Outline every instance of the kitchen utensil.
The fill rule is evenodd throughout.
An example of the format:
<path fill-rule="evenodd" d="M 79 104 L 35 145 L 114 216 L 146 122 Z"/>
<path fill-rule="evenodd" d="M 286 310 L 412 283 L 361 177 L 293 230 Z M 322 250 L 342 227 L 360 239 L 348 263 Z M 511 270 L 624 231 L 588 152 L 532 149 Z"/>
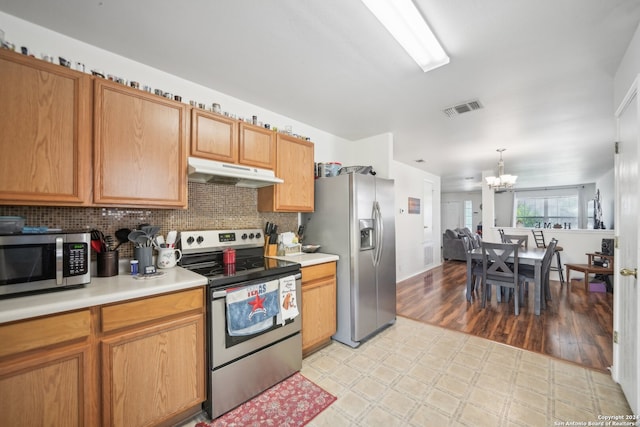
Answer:
<path fill-rule="evenodd" d="M 104 241 L 106 251 L 113 251 L 114 245 L 114 240 L 113 236 L 109 235 L 107 236 L 105 236 Z"/>
<path fill-rule="evenodd" d="M 163 236 L 161 235 L 157 235 L 154 240 L 154 244 L 157 249 L 164 248 L 165 248 L 165 241 Z"/>
<path fill-rule="evenodd" d="M 100 231 L 96 229 L 92 229 L 90 233 L 92 242 L 93 241 L 98 241 L 101 249 L 99 252 L 107 251 L 106 246 L 104 239 L 104 234 Z"/>
<path fill-rule="evenodd" d="M 117 250 L 122 244 L 127 242 L 129 240 L 128 237 L 131 232 L 131 230 L 127 228 L 124 228 L 116 230 L 115 235 L 119 243 L 118 244 L 113 250 Z"/>
<path fill-rule="evenodd" d="M 140 229 L 147 234 L 150 238 L 154 238 L 158 233 L 160 229 L 160 227 L 156 226 L 145 226 Z"/>
<path fill-rule="evenodd" d="M 174 246 L 177 238 L 177 231 L 173 230 L 168 232 L 166 240 L 167 247 L 171 247 L 170 248 Z"/>
<path fill-rule="evenodd" d="M 146 236 L 146 234 L 140 230 L 134 230 L 130 232 L 128 236 L 128 240 L 132 242 L 137 245 L 138 238 L 141 236 Z"/>
<path fill-rule="evenodd" d="M 271 224 L 271 229 L 270 233 L 269 242 L 271 244 L 276 244 L 278 235 L 277 233 L 278 227 L 276 224 Z"/>
<path fill-rule="evenodd" d="M 152 239 L 147 235 L 143 233 L 138 236 L 135 241 L 136 245 L 140 247 L 150 247 L 151 245 Z"/>
<path fill-rule="evenodd" d="M 97 253 L 101 253 L 102 251 L 101 243 L 97 240 L 91 240 L 91 246 L 93 250 Z"/>

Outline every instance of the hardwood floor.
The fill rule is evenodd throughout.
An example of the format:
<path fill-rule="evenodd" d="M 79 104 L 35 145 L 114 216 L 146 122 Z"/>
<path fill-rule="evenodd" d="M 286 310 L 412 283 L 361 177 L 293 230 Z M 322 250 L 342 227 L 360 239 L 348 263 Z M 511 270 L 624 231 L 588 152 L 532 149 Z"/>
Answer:
<path fill-rule="evenodd" d="M 475 291 L 471 302 L 467 302 L 465 293 L 466 263 L 458 261 L 445 261 L 441 266 L 397 284 L 397 315 L 466 333 L 573 362 L 591 368 L 606 371 L 612 364 L 613 297 L 611 293 L 586 292 L 583 281 L 572 280 L 572 285 L 560 286 L 560 281 L 551 281 L 552 300 L 547 302 L 547 307 L 538 317 L 534 313 L 533 285 L 525 296 L 524 305 L 520 307 L 519 317 L 514 315 L 513 301 L 497 303 L 494 291 L 491 303 L 481 309 L 481 293 Z"/>

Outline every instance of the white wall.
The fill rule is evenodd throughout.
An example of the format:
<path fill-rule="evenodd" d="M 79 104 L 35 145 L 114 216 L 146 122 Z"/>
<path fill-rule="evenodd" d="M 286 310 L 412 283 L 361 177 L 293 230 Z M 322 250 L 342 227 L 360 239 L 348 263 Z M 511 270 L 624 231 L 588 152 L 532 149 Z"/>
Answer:
<path fill-rule="evenodd" d="M 390 170 L 393 159 L 393 136 L 390 132 L 381 134 L 351 142 L 343 145 L 339 148 L 340 160 L 344 166 L 372 166 L 378 177 L 386 178 L 392 178 Z"/>
<path fill-rule="evenodd" d="M 640 72 L 640 26 L 638 26 L 626 52 L 614 77 L 614 110 L 617 109 L 630 88 L 632 84 Z"/>
<path fill-rule="evenodd" d="M 601 204 L 602 216 L 602 220 L 605 225 L 606 229 L 614 229 L 615 223 L 614 225 L 615 195 L 615 190 L 614 169 L 612 169 L 600 177 L 596 181 L 595 188 L 600 190 Z"/>
<path fill-rule="evenodd" d="M 464 200 L 471 200 L 473 213 L 472 220 L 472 231 L 476 231 L 477 227 L 482 222 L 482 210 L 479 208 L 482 203 L 482 194 L 479 190 L 475 192 L 452 192 L 442 193 L 441 198 L 441 207 L 444 207 L 445 203 L 452 202 L 456 202 L 460 203 L 461 210 L 460 211 L 460 217 L 458 218 L 458 222 L 462 227 L 464 224 Z M 445 213 L 444 209 L 441 209 L 441 223 L 440 234 L 445 233 L 445 222 L 444 217 Z"/>
<path fill-rule="evenodd" d="M 421 273 L 442 263 L 440 247 L 441 249 L 442 234 L 437 231 L 441 229 L 440 221 L 441 187 L 440 177 L 398 162 L 391 162 L 391 176 L 395 180 L 396 226 L 396 256 L 397 264 L 396 269 L 398 282 Z M 423 224 L 424 202 L 424 181 L 432 182 L 433 188 L 433 242 L 432 246 L 433 256 L 433 264 L 425 264 L 425 247 L 423 243 Z M 408 214 L 407 207 L 409 197 L 421 199 L 421 214 Z"/>

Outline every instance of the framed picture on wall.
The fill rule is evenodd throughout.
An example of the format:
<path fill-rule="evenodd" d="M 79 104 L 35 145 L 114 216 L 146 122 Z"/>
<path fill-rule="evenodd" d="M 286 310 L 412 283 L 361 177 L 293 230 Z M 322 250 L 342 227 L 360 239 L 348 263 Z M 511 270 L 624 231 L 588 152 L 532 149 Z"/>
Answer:
<path fill-rule="evenodd" d="M 408 213 L 411 214 L 420 214 L 420 200 L 419 198 L 415 198 L 409 197 L 408 200 Z"/>

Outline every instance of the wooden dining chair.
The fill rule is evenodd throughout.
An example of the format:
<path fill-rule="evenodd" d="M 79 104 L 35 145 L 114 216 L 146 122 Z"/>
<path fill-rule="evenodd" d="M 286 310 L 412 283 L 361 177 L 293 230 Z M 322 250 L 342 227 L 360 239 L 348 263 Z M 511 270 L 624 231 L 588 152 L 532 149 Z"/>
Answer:
<path fill-rule="evenodd" d="M 519 248 L 519 244 L 498 243 L 482 242 L 482 253 L 483 269 L 482 278 L 483 292 L 482 307 L 485 308 L 490 286 L 494 285 L 498 287 L 497 292 L 499 292 L 499 287 L 505 287 L 509 289 L 513 289 L 514 295 L 514 309 L 515 315 L 519 315 L 519 290 L 521 278 L 518 272 L 518 252 Z M 512 256 L 512 260 L 506 261 Z"/>
<path fill-rule="evenodd" d="M 550 268 L 555 271 L 558 271 L 558 275 L 561 283 L 561 286 L 564 285 L 564 278 L 561 259 L 560 254 L 563 251 L 563 247 L 556 245 L 554 253 L 556 257 L 556 266 Z M 544 235 L 543 230 L 537 229 L 533 229 L 532 232 L 537 248 L 546 248 L 545 238 Z"/>
<path fill-rule="evenodd" d="M 528 235 L 511 235 L 503 234 L 502 237 L 502 243 L 512 243 L 517 244 L 523 249 L 527 250 L 528 248 Z"/>
<path fill-rule="evenodd" d="M 545 254 L 542 261 L 541 272 L 541 308 L 546 310 L 546 301 L 551 299 L 549 276 L 553 257 L 555 249 L 558 240 L 552 239 L 546 250 Z M 535 283 L 535 270 L 534 266 L 524 265 L 519 269 L 519 273 L 522 279 L 522 286 L 520 292 L 521 300 L 521 304 L 524 304 L 523 300 L 523 296 L 525 293 L 525 283 L 528 291 L 528 283 Z"/>
<path fill-rule="evenodd" d="M 467 262 L 471 264 L 471 292 L 482 292 L 482 262 L 478 261 L 471 258 L 471 252 L 474 248 L 470 238 L 466 236 L 462 236 L 463 244 L 465 250 Z M 468 299 L 470 299 L 471 295 L 467 295 Z"/>

